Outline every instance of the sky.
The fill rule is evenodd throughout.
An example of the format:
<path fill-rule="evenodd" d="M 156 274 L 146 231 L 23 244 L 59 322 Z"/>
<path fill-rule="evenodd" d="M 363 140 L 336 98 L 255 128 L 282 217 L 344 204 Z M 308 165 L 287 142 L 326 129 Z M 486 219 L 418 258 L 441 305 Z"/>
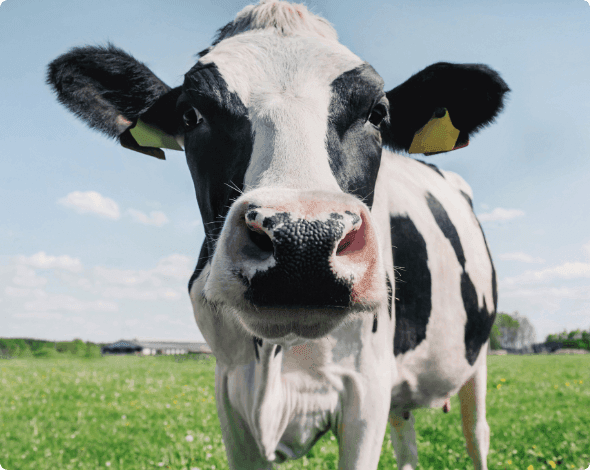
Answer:
<path fill-rule="evenodd" d="M 164 1 L 152 0 L 6 0 L 0 4 L 0 308 L 0 336 L 66 340 L 76 338 L 98 342 L 137 337 L 203 340 L 193 317 L 187 287 L 204 235 L 193 186 L 183 153 L 168 150 L 166 162 L 121 148 L 116 142 L 92 131 L 59 105 L 45 82 L 46 64 L 74 46 L 106 44 L 108 40 L 145 63 L 170 86 L 181 85 L 184 73 L 196 62 L 195 54 L 210 45 L 213 34 L 249 2 L 234 0 Z M 459 173 L 473 187 L 475 211 L 482 223 L 497 270 L 499 285 L 499 311 L 528 316 L 540 342 L 550 333 L 590 328 L 590 92 L 590 4 L 583 0 L 422 1 L 328 0 L 307 2 L 308 7 L 334 24 L 342 43 L 373 66 L 384 79 L 387 91 L 434 62 L 486 63 L 500 73 L 512 90 L 505 110 L 496 123 L 475 136 L 466 149 L 426 158 L 441 168 Z"/>

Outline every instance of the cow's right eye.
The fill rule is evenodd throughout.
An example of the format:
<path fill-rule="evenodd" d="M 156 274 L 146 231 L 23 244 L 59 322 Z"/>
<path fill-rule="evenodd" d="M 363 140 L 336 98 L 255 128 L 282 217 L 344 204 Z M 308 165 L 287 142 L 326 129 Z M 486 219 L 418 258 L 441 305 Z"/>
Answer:
<path fill-rule="evenodd" d="M 183 123 L 185 131 L 189 131 L 193 129 L 199 125 L 203 121 L 203 117 L 196 109 L 191 107 L 191 108 L 184 112 L 183 117 Z"/>

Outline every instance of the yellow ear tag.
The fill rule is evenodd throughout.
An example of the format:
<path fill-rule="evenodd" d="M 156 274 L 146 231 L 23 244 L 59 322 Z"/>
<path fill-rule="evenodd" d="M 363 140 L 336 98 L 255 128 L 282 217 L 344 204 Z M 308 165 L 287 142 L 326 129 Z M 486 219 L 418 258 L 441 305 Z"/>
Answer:
<path fill-rule="evenodd" d="M 136 125 L 130 129 L 130 133 L 138 144 L 143 147 L 147 147 L 164 148 L 182 151 L 183 149 L 173 137 L 160 130 L 145 123 L 139 118 Z"/>
<path fill-rule="evenodd" d="M 438 118 L 434 115 L 423 128 L 420 129 L 415 135 L 409 150 L 409 154 L 420 153 L 425 153 L 444 152 L 453 150 L 460 133 L 460 131 L 454 127 L 450 119 L 448 110 L 445 107 L 445 113 L 443 117 Z"/>

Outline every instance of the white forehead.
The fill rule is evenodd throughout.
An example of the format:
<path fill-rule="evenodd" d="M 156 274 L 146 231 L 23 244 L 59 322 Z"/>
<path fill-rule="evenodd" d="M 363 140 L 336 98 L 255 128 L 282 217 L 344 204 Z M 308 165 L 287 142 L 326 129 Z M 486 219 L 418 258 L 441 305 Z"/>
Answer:
<path fill-rule="evenodd" d="M 214 63 L 224 79 L 230 91 L 234 92 L 239 96 L 246 107 L 250 109 L 253 99 L 268 97 L 272 95 L 290 98 L 321 94 L 329 96 L 331 83 L 341 74 L 362 64 L 362 60 L 334 39 L 317 36 L 281 36 L 274 30 L 265 29 L 249 31 L 226 39 L 217 44 L 209 53 L 200 59 L 201 64 Z"/>

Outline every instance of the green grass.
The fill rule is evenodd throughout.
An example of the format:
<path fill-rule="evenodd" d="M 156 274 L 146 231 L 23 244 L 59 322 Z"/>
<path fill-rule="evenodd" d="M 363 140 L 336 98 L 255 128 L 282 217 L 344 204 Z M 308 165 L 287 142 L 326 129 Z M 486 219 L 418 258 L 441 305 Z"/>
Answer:
<path fill-rule="evenodd" d="M 0 361 L 0 465 L 7 470 L 106 469 L 228 469 L 214 403 L 214 360 L 177 362 L 171 357 L 109 357 L 100 359 L 16 359 Z M 586 469 L 590 463 L 590 355 L 580 356 L 493 356 L 488 358 L 488 419 L 491 429 L 491 450 L 488 460 L 489 469 Z M 445 415 L 440 409 L 416 411 L 416 428 L 421 469 L 470 469 L 472 465 L 464 449 L 458 399 L 453 396 L 451 413 Z M 337 444 L 332 434 L 326 434 L 305 458 L 281 465 L 280 469 L 337 469 Z M 380 469 L 396 469 L 392 447 L 386 435 L 379 465 Z"/>

